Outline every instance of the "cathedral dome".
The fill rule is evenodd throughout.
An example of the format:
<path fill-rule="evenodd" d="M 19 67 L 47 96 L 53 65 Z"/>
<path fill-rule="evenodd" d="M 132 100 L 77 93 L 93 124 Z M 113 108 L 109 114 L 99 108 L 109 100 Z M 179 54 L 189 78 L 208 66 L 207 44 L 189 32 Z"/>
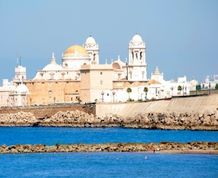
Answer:
<path fill-rule="evenodd" d="M 137 35 L 134 35 L 131 41 L 134 43 L 139 43 L 143 42 L 142 38 L 139 34 L 135 34 Z"/>
<path fill-rule="evenodd" d="M 135 46 L 140 47 L 144 48 L 145 46 L 145 44 L 142 38 L 139 34 L 135 34 L 132 38 L 129 44 L 130 47 L 137 47 Z"/>
<path fill-rule="evenodd" d="M 65 50 L 63 57 L 66 58 L 85 58 L 89 57 L 89 56 L 85 48 L 79 45 L 75 45 L 71 46 Z"/>
<path fill-rule="evenodd" d="M 43 68 L 43 71 L 57 71 L 62 70 L 62 67 L 59 65 L 55 63 L 51 63 L 47 65 Z"/>
<path fill-rule="evenodd" d="M 87 44 L 91 45 L 95 45 L 96 43 L 95 39 L 91 36 L 89 36 L 86 40 L 85 44 L 86 44 L 89 45 Z"/>

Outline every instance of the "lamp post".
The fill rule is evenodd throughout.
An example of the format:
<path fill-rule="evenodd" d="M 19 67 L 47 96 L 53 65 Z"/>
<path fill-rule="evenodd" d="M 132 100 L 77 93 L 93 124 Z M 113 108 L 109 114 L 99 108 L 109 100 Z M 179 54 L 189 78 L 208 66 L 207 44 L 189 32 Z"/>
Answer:
<path fill-rule="evenodd" d="M 115 91 L 112 91 L 113 99 L 113 103 L 114 103 Z"/>
<path fill-rule="evenodd" d="M 102 102 L 104 102 L 104 92 L 103 91 L 101 92 L 102 98 Z"/>
<path fill-rule="evenodd" d="M 173 87 L 171 87 L 171 95 L 173 98 Z"/>

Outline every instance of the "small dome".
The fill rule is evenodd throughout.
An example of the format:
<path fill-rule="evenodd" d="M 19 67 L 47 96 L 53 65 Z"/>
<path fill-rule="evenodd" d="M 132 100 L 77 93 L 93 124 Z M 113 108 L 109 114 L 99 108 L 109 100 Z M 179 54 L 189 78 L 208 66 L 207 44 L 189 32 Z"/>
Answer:
<path fill-rule="evenodd" d="M 121 69 L 124 68 L 122 67 L 126 65 L 123 61 L 122 62 L 118 56 L 118 59 L 113 62 L 112 65 L 113 69 Z"/>
<path fill-rule="evenodd" d="M 47 65 L 41 70 L 46 71 L 56 71 L 64 69 L 59 65 L 55 63 L 51 63 Z"/>
<path fill-rule="evenodd" d="M 142 38 L 139 34 L 135 34 L 137 35 L 134 35 L 131 41 L 134 43 L 139 43 L 143 42 Z"/>
<path fill-rule="evenodd" d="M 69 58 L 73 57 L 71 58 L 85 58 L 89 57 L 89 56 L 85 48 L 79 45 L 75 45 L 71 46 L 65 50 L 63 57 L 65 58 L 65 57 Z"/>
<path fill-rule="evenodd" d="M 112 68 L 115 69 L 122 69 L 122 67 L 118 62 L 114 62 L 112 65 Z"/>
<path fill-rule="evenodd" d="M 47 65 L 41 70 L 46 71 L 55 71 L 62 70 L 62 66 L 61 66 L 57 64 L 53 53 L 52 56 L 50 64 Z"/>
<path fill-rule="evenodd" d="M 85 44 L 93 45 L 97 44 L 96 43 L 95 39 L 91 36 L 89 36 L 86 40 Z"/>
<path fill-rule="evenodd" d="M 29 92 L 29 90 L 25 84 L 22 83 L 20 84 L 16 87 L 16 92 L 19 93 L 28 94 Z"/>

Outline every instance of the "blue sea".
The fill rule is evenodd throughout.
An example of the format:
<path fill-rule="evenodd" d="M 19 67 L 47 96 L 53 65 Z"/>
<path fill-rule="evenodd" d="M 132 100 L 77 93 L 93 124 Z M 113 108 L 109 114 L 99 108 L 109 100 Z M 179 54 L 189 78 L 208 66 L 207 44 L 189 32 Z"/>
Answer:
<path fill-rule="evenodd" d="M 178 130 L 158 130 L 138 129 L 116 128 L 72 128 L 32 127 L 0 127 L 0 145 L 4 144 L 8 145 L 19 144 L 46 144 L 51 145 L 55 144 L 80 143 L 104 143 L 127 142 L 133 142 L 144 143 L 153 142 L 157 143 L 163 141 L 182 142 L 201 141 L 205 141 L 218 142 L 218 131 L 200 131 Z"/>
<path fill-rule="evenodd" d="M 72 177 L 79 178 L 87 177 L 100 178 L 120 178 L 124 177 L 143 178 L 157 178 L 162 177 L 171 178 L 218 178 L 218 155 L 200 154 L 161 154 L 157 153 L 153 154 L 145 153 L 35 153 L 33 154 L 0 154 L 0 178 L 48 178 L 63 177 L 68 178 Z M 2 127 L 0 130 L 0 145 L 5 144 L 9 145 L 18 144 L 35 144 L 40 143 L 49 145 L 59 143 L 98 143 L 121 142 L 150 142 L 173 141 L 179 142 L 202 141 L 213 141 L 218 142 L 218 132 L 214 131 L 186 131 L 164 130 L 131 129 L 113 128 L 58 128 L 38 127 L 34 128 L 28 127 Z"/>

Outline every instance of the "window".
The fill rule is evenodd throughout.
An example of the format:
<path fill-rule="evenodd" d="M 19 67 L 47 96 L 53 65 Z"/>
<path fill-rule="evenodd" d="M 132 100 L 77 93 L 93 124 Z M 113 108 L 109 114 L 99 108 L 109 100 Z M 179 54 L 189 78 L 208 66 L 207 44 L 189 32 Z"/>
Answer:
<path fill-rule="evenodd" d="M 96 54 L 93 54 L 93 61 L 95 61 L 95 58 Z"/>
<path fill-rule="evenodd" d="M 140 60 L 142 60 L 142 52 L 140 52 Z"/>

